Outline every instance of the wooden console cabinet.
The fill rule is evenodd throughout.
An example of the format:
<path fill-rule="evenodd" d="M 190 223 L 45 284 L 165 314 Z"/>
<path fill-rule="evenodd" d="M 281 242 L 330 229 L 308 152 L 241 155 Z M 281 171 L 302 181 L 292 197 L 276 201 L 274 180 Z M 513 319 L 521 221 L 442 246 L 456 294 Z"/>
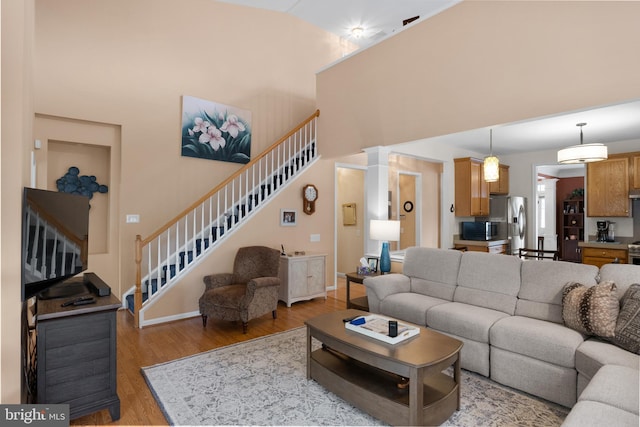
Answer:
<path fill-rule="evenodd" d="M 107 408 L 113 421 L 120 419 L 120 401 L 117 394 L 116 349 L 117 330 L 116 323 L 116 311 L 122 304 L 114 295 L 100 297 L 94 296 L 97 303 L 77 306 L 60 307 L 63 302 L 74 297 L 37 301 L 36 316 L 37 393 L 35 403 L 58 404 L 70 404 L 70 418 L 74 419 Z"/>
<path fill-rule="evenodd" d="M 307 255 L 282 256 L 280 260 L 280 280 L 279 299 L 286 303 L 288 308 L 295 302 L 320 297 L 327 298 L 325 272 L 326 254 L 311 254 Z"/>

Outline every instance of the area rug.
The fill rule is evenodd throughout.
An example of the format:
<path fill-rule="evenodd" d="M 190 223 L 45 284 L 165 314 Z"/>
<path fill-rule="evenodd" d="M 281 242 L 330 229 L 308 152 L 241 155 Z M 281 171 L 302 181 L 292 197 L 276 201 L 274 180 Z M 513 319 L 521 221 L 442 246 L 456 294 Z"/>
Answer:
<path fill-rule="evenodd" d="M 385 425 L 378 420 L 359 410 L 306 377 L 306 329 L 304 327 L 252 340 L 154 366 L 142 368 L 142 372 L 169 424 L 183 426 L 257 425 L 336 426 Z M 568 409 L 500 385 L 481 376 L 462 370 L 463 387 L 461 407 L 443 426 L 559 426 L 567 415 Z M 314 338 L 314 347 L 321 346 Z"/>

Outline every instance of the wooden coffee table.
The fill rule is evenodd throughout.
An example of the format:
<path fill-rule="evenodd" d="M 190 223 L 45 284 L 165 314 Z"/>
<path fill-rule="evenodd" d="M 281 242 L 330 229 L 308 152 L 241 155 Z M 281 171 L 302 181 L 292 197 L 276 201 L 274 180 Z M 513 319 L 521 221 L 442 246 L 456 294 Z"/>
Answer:
<path fill-rule="evenodd" d="M 307 378 L 313 379 L 330 391 L 376 418 L 392 425 L 439 425 L 448 419 L 460 406 L 460 363 L 459 354 L 463 342 L 422 327 L 419 335 L 397 344 L 389 344 L 344 328 L 343 318 L 370 314 L 359 310 L 346 310 L 321 315 L 306 321 L 307 331 Z M 312 337 L 324 344 L 321 349 L 312 351 Z M 399 387 L 402 378 L 409 379 L 409 386 L 404 388 Z M 453 365 L 453 377 L 441 372 Z"/>

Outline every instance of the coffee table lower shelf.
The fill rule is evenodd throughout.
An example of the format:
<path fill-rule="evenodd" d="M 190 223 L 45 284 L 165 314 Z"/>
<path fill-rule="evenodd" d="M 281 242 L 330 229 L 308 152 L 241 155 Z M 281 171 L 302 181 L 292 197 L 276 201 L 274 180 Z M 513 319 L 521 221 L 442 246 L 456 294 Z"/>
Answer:
<path fill-rule="evenodd" d="M 329 349 L 322 348 L 311 352 L 310 371 L 311 378 L 335 394 L 376 418 L 392 425 L 411 425 L 411 410 L 421 410 L 409 407 L 409 388 L 398 388 L 399 376 L 376 368 Z M 423 386 L 422 420 L 424 425 L 439 425 L 445 422 L 458 407 L 459 386 L 453 378 L 443 373 L 426 376 Z"/>

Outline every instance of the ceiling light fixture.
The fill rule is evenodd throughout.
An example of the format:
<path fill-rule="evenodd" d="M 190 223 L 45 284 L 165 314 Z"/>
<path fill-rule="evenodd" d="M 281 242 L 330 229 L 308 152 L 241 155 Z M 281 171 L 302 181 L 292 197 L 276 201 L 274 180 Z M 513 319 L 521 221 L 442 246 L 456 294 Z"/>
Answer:
<path fill-rule="evenodd" d="M 351 29 L 351 33 L 353 37 L 358 38 L 362 37 L 363 33 L 364 35 L 364 31 L 363 27 L 359 26 L 358 26 Z"/>
<path fill-rule="evenodd" d="M 498 181 L 499 177 L 499 159 L 495 156 L 493 156 L 492 149 L 492 129 L 490 129 L 490 155 L 484 158 L 483 168 L 484 176 L 484 180 L 487 182 L 494 182 Z"/>
<path fill-rule="evenodd" d="M 582 127 L 586 125 L 586 123 L 577 123 L 576 126 L 580 127 L 580 144 L 571 146 L 557 152 L 557 162 L 563 164 L 574 164 L 594 162 L 605 160 L 608 158 L 607 146 L 599 143 L 583 144 L 583 134 Z"/>

